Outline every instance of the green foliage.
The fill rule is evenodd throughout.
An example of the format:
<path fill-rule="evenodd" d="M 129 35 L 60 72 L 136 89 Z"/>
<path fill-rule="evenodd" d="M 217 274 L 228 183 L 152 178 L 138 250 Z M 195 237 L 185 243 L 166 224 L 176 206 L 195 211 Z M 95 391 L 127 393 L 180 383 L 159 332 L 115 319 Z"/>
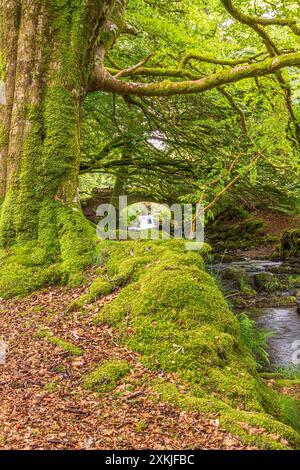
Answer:
<path fill-rule="evenodd" d="M 299 207 L 299 144 L 296 137 L 297 118 L 299 126 L 298 74 L 295 68 L 284 72 L 284 78 L 291 87 L 291 104 L 296 120 L 292 124 L 282 87 L 278 82 L 267 77 L 256 80 L 247 80 L 227 86 L 225 90 L 212 91 L 198 95 L 145 99 L 137 97 L 128 100 L 100 93 L 91 94 L 85 100 L 83 126 L 83 157 L 81 168 L 86 178 L 96 172 L 116 178 L 121 178 L 127 192 L 137 191 L 160 201 L 200 201 L 205 205 L 217 199 L 212 214 L 229 198 L 232 206 L 241 203 L 241 198 L 251 206 L 270 207 L 296 211 Z M 171 2 L 130 0 L 127 10 L 127 19 L 140 33 L 131 37 L 122 34 L 106 58 L 106 65 L 113 74 L 132 66 L 154 52 L 144 68 L 146 75 L 135 73 L 127 79 L 149 82 L 161 80 L 166 77 L 176 82 L 166 71 L 180 69 L 182 59 L 188 54 L 220 58 L 238 59 L 261 53 L 257 62 L 266 56 L 259 37 L 237 21 L 233 21 L 219 1 L 183 1 L 175 8 Z M 267 17 L 297 15 L 299 11 L 296 5 L 289 11 L 281 0 L 275 6 L 263 1 L 253 9 L 253 4 L 236 5 L 243 11 L 256 16 L 258 10 Z M 268 30 L 280 51 L 297 47 L 297 38 L 286 28 L 269 25 Z M 187 80 L 191 74 L 199 78 L 226 68 L 208 62 L 191 59 L 185 68 Z M 160 69 L 163 76 L 147 72 Z M 227 185 L 236 178 L 236 183 L 227 190 Z M 258 155 L 258 161 L 252 165 L 251 161 Z"/>
<path fill-rule="evenodd" d="M 282 367 L 277 367 L 275 371 L 276 374 L 278 374 L 285 379 L 292 380 L 296 380 L 300 381 L 300 370 L 299 366 L 294 365 L 296 366 Z"/>
<path fill-rule="evenodd" d="M 290 426 L 299 432 L 300 432 L 300 405 L 298 400 L 298 402 L 294 399 L 288 395 L 280 394 L 278 398 L 279 404 L 283 414 L 285 418 L 285 422 Z"/>
<path fill-rule="evenodd" d="M 257 286 L 258 291 L 268 292 L 273 293 L 280 290 L 281 286 L 280 278 L 275 275 L 268 273 L 259 273 L 254 275 L 254 281 L 256 288 Z"/>
<path fill-rule="evenodd" d="M 245 313 L 239 315 L 240 330 L 241 334 L 241 338 L 243 342 L 256 359 L 260 366 L 264 366 L 269 364 L 269 356 L 266 350 L 268 338 L 271 336 L 271 333 L 258 328 L 255 321 L 250 319 Z"/>
<path fill-rule="evenodd" d="M 208 220 L 207 227 L 208 239 L 218 250 L 225 248 L 230 250 L 235 249 L 250 249 L 255 247 L 266 241 L 264 223 L 262 219 L 252 216 L 249 212 L 242 208 L 238 208 L 234 206 L 233 200 L 229 201 L 223 201 L 223 207 L 219 207 L 215 214 L 215 220 Z"/>
<path fill-rule="evenodd" d="M 102 393 L 106 393 L 112 391 L 116 387 L 118 379 L 119 380 L 129 373 L 130 369 L 130 366 L 128 362 L 118 360 L 109 360 L 105 361 L 91 372 L 84 378 L 83 384 L 84 388 L 88 389 L 94 392 Z"/>

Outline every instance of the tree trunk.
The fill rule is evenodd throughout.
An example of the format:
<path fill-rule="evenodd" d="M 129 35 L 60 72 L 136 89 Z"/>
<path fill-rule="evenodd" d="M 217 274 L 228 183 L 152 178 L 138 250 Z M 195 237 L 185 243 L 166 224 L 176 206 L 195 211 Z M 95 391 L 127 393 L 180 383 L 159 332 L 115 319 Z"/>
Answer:
<path fill-rule="evenodd" d="M 44 246 L 47 258 L 56 259 L 59 253 L 63 258 L 69 248 L 76 250 L 75 237 L 90 237 L 89 227 L 82 216 L 78 196 L 78 181 L 80 150 L 80 105 L 88 85 L 88 80 L 94 63 L 95 51 L 114 1 L 109 0 L 0 0 L 0 77 L 5 96 L 0 105 L 0 195 L 3 200 L 0 223 L 0 243 L 3 248 L 33 240 Z M 81 240 L 77 249 L 84 265 L 84 252 L 91 248 L 88 242 L 86 248 Z M 70 232 L 67 242 L 66 231 Z"/>

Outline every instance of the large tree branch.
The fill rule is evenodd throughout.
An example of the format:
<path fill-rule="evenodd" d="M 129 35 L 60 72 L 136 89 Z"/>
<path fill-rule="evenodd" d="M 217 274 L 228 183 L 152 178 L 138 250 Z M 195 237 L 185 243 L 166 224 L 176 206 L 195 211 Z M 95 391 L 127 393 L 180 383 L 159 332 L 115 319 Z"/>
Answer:
<path fill-rule="evenodd" d="M 262 155 L 259 155 L 254 157 L 247 168 L 245 169 L 231 180 L 215 197 L 209 204 L 204 207 L 204 211 L 206 211 L 212 208 L 222 197 L 233 185 L 245 175 L 245 173 L 251 171 L 261 156 Z"/>
<path fill-rule="evenodd" d="M 167 80 L 157 83 L 152 83 L 148 84 L 132 82 L 125 82 L 115 78 L 99 65 L 95 69 L 93 78 L 92 78 L 89 91 L 94 91 L 98 90 L 121 94 L 147 96 L 168 96 L 176 94 L 187 94 L 204 92 L 226 84 L 233 83 L 249 78 L 254 78 L 274 74 L 284 68 L 289 67 L 300 67 L 300 52 L 285 54 L 276 57 L 270 58 L 258 63 L 236 66 L 229 70 L 223 70 L 193 81 L 174 82 Z"/>
<path fill-rule="evenodd" d="M 298 24 L 296 19 L 292 18 L 266 18 L 248 15 L 243 13 L 239 10 L 232 4 L 232 0 L 222 0 L 223 5 L 230 14 L 232 16 L 242 23 L 250 25 L 256 24 L 257 25 L 267 26 L 271 25 L 286 26 L 290 28 L 296 35 L 300 35 L 300 25 Z"/>
<path fill-rule="evenodd" d="M 241 23 L 247 25 L 253 29 L 262 39 L 265 45 L 267 50 L 271 56 L 279 55 L 279 51 L 276 45 L 269 35 L 266 31 L 263 25 L 256 21 L 257 18 L 245 14 L 235 7 L 234 7 L 231 0 L 221 0 L 225 8 L 231 16 Z"/>
<path fill-rule="evenodd" d="M 117 67 L 113 65 L 114 68 L 106 68 L 106 70 L 116 78 L 136 76 L 152 76 L 163 77 L 184 78 L 188 78 L 194 80 L 200 79 L 202 75 L 193 73 L 185 69 L 186 66 L 190 60 L 196 60 L 202 62 L 218 65 L 229 66 L 233 66 L 251 63 L 251 62 L 264 54 L 264 52 L 260 52 L 252 56 L 237 59 L 221 58 L 216 58 L 199 55 L 195 53 L 188 53 L 181 61 L 178 68 L 168 67 L 164 68 L 158 67 L 142 67 L 153 55 L 148 56 L 146 59 L 131 67 L 122 70 Z M 107 59 L 112 63 L 111 58 Z"/>

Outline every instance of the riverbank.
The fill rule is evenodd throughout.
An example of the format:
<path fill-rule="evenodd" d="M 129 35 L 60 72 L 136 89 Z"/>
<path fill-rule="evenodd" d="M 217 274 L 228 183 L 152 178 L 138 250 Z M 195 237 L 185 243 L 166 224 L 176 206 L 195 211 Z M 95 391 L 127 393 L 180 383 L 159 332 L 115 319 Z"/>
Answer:
<path fill-rule="evenodd" d="M 247 252 L 226 256 L 226 262 L 222 262 L 222 258 L 217 257 L 218 262 L 209 264 L 208 268 L 222 287 L 225 296 L 238 316 L 243 312 L 256 323 L 257 335 L 260 340 L 263 349 L 262 376 L 266 381 L 268 387 L 296 400 L 298 411 L 295 416 L 295 425 L 300 425 L 300 354 L 299 350 L 300 338 L 300 317 L 296 303 L 300 296 L 300 264 L 298 259 L 281 260 L 274 261 L 266 257 L 254 258 L 254 253 Z"/>

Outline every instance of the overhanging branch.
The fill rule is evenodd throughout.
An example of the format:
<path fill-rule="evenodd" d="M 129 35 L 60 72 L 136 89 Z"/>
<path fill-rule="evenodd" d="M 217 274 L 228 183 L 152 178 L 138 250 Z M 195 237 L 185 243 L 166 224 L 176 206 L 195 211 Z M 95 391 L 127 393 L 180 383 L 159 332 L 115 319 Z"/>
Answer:
<path fill-rule="evenodd" d="M 100 66 L 96 68 L 90 87 L 90 91 L 94 91 L 98 90 L 121 94 L 145 96 L 168 96 L 176 94 L 187 94 L 204 92 L 226 84 L 233 83 L 249 78 L 255 78 L 276 73 L 282 69 L 288 67 L 300 67 L 300 52 L 298 52 L 270 58 L 258 63 L 235 66 L 229 70 L 223 70 L 204 77 L 197 80 L 189 81 L 174 82 L 167 80 L 157 83 L 124 82 L 115 78 Z"/>

